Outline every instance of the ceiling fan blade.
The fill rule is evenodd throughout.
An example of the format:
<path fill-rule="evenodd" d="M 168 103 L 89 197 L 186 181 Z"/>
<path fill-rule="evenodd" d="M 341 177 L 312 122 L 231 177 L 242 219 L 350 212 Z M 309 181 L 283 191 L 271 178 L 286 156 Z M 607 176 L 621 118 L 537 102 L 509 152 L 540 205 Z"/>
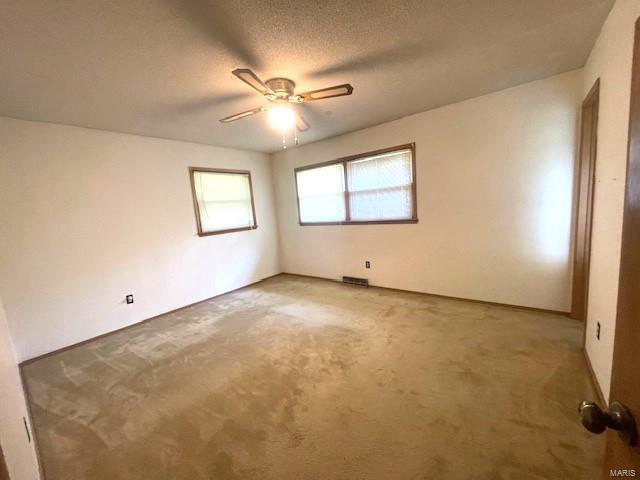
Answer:
<path fill-rule="evenodd" d="M 349 84 L 342 84 L 340 85 L 334 86 L 322 89 L 311 91 L 298 94 L 305 102 L 347 95 L 351 95 L 353 91 L 353 87 Z"/>
<path fill-rule="evenodd" d="M 239 113 L 220 119 L 220 122 L 227 123 L 248 117 L 261 112 L 266 109 L 263 107 L 260 107 L 250 110 Z"/>
<path fill-rule="evenodd" d="M 273 94 L 273 92 L 251 69 L 245 68 L 239 68 L 232 71 L 233 74 L 241 80 L 260 93 L 264 95 L 269 93 Z"/>
<path fill-rule="evenodd" d="M 302 132 L 307 131 L 310 127 L 309 125 L 302 115 L 298 113 L 296 113 L 296 127 L 298 131 Z"/>

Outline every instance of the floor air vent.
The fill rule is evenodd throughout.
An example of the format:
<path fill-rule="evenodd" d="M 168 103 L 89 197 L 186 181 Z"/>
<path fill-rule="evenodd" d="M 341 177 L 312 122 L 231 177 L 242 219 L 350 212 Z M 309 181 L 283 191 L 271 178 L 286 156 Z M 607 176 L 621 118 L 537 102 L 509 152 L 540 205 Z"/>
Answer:
<path fill-rule="evenodd" d="M 347 276 L 343 276 L 342 279 L 343 283 L 365 287 L 368 287 L 369 283 L 368 284 L 368 279 L 364 278 L 360 278 Z"/>

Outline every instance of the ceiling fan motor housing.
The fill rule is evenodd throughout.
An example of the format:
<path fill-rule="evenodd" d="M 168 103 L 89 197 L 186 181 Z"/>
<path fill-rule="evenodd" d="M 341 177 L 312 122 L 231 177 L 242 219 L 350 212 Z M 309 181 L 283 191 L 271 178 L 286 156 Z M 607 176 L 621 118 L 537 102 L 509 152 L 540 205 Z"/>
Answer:
<path fill-rule="evenodd" d="M 302 102 L 302 97 L 294 94 L 295 84 L 292 80 L 285 78 L 274 78 L 266 81 L 266 85 L 275 93 L 271 94 L 266 94 L 265 96 L 268 100 L 273 101 L 282 100 L 290 102 Z"/>

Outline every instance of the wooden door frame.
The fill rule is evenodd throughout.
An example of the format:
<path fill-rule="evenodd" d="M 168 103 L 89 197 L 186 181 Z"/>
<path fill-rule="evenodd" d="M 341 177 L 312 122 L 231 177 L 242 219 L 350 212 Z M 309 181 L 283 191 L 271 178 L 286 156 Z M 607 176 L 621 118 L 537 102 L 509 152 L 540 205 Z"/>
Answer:
<path fill-rule="evenodd" d="M 585 322 L 586 327 L 588 299 L 592 228 L 595 181 L 595 172 L 597 155 L 600 79 L 597 79 L 582 103 L 581 114 L 579 158 L 578 158 L 576 200 L 573 269 L 571 310 L 570 317 Z M 590 138 L 585 140 L 585 111 L 592 110 Z M 585 141 L 588 141 L 590 149 L 588 158 L 584 158 Z M 586 191 L 583 187 L 583 175 L 586 175 Z"/>

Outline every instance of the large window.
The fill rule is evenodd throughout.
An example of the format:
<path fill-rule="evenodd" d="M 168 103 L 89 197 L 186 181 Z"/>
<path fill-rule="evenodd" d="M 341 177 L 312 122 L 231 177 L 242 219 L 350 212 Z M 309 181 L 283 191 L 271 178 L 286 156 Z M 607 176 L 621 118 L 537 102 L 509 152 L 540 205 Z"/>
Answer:
<path fill-rule="evenodd" d="M 299 223 L 303 225 L 356 224 L 381 223 L 417 223 L 415 172 L 415 144 L 410 144 L 348 157 L 321 164 L 296 168 L 295 173 L 298 201 Z"/>
<path fill-rule="evenodd" d="M 203 236 L 252 229 L 257 228 L 250 171 L 197 168 L 190 168 L 191 183 L 198 231 L 198 235 Z"/>

